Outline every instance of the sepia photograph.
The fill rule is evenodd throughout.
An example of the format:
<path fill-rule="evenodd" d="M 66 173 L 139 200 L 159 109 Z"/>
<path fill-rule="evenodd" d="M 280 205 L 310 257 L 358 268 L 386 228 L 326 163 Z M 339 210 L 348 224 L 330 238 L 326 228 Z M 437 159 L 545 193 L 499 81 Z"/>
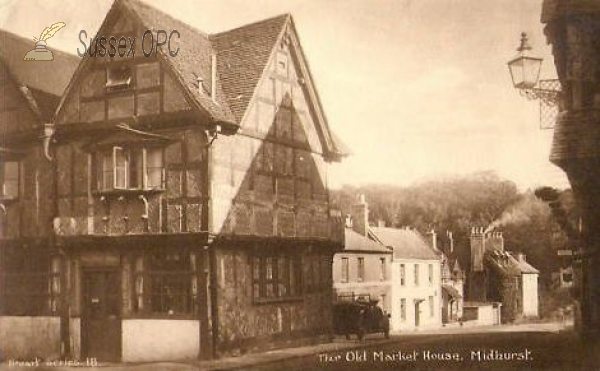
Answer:
<path fill-rule="evenodd" d="M 600 38 L 600 0 L 32 0 L 0 0 L 0 370 L 209 371 L 479 370 L 600 371 Z"/>

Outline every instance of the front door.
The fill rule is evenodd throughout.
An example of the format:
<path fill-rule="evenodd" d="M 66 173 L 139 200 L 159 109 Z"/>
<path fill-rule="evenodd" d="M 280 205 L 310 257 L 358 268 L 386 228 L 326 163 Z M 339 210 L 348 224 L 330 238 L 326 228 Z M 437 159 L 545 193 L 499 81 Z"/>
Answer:
<path fill-rule="evenodd" d="M 83 272 L 82 348 L 84 357 L 95 358 L 101 361 L 120 361 L 121 355 L 121 329 L 120 306 L 121 301 L 120 278 L 118 270 L 92 270 Z"/>
<path fill-rule="evenodd" d="M 419 327 L 420 325 L 420 315 L 421 313 L 420 308 L 420 304 L 422 300 L 416 299 L 414 303 L 415 324 L 415 327 Z"/>

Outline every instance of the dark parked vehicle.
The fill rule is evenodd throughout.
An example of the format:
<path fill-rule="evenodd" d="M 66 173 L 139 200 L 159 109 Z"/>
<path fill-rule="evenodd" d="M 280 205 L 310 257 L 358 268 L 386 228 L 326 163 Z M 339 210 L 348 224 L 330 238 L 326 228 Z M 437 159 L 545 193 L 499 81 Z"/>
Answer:
<path fill-rule="evenodd" d="M 377 301 L 354 301 L 350 302 L 343 302 L 334 304 L 333 313 L 333 321 L 334 333 L 344 335 L 349 339 L 351 334 L 356 334 L 361 341 L 365 334 L 382 332 L 387 339 L 389 336 L 389 314 L 385 314 L 381 308 L 376 305 Z"/>

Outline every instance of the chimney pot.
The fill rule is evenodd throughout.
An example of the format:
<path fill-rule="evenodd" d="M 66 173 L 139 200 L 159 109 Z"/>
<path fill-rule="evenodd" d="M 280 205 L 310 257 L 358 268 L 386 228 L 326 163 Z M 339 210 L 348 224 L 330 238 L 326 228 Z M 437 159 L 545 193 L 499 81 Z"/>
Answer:
<path fill-rule="evenodd" d="M 346 228 L 352 228 L 352 216 L 349 214 L 346 215 L 345 224 Z"/>
<path fill-rule="evenodd" d="M 433 249 L 437 251 L 437 235 L 434 229 L 431 229 L 428 233 L 428 234 L 430 238 L 430 244 L 432 248 Z"/>
<path fill-rule="evenodd" d="M 364 236 L 368 235 L 369 226 L 368 215 L 369 215 L 368 204 L 365 200 L 364 195 L 357 196 L 358 202 L 351 206 L 352 228 L 354 231 Z"/>

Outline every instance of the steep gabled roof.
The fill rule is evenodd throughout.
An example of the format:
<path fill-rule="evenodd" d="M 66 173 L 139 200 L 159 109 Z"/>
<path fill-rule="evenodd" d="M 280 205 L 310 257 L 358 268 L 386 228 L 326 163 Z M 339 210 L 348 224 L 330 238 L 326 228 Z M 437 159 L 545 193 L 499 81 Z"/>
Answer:
<path fill-rule="evenodd" d="M 175 37 L 171 38 L 171 50 L 180 49 L 176 57 L 170 57 L 167 52 L 163 59 L 172 67 L 182 86 L 186 88 L 190 96 L 201 109 L 207 112 L 213 121 L 234 124 L 236 120 L 230 109 L 219 84 L 217 84 L 215 101 L 207 94 L 211 89 L 211 72 L 212 57 L 215 53 L 207 34 L 181 21 L 176 19 L 161 11 L 138 0 L 117 0 L 114 4 L 121 4 L 135 15 L 144 27 L 153 31 L 162 30 L 177 30 L 181 34 L 179 38 Z M 207 88 L 207 92 L 201 93 L 198 88 L 198 77 L 203 79 L 203 83 Z"/>
<path fill-rule="evenodd" d="M 307 62 L 301 49 L 292 18 L 289 14 L 282 15 L 223 32 L 209 35 L 139 0 L 116 0 L 97 34 L 102 33 L 107 26 L 107 20 L 122 11 L 143 27 L 153 31 L 162 30 L 177 30 L 181 36 L 170 39 L 172 51 L 180 48 L 176 57 L 170 57 L 165 49 L 159 51 L 163 61 L 171 68 L 172 75 L 184 89 L 187 96 L 199 111 L 208 115 L 209 119 L 215 123 L 225 124 L 232 133 L 238 128 L 264 74 L 270 59 L 285 33 L 288 38 L 296 59 L 300 65 L 302 77 L 308 93 L 308 98 L 314 107 L 316 124 L 323 147 L 323 152 L 330 160 L 338 160 L 350 153 L 349 149 L 330 130 L 311 76 Z M 216 56 L 217 64 L 216 95 L 214 99 L 208 94 L 211 90 L 213 56 Z M 197 85 L 199 77 L 203 81 L 206 91 L 201 93 Z M 84 65 L 89 57 L 84 57 Z"/>
<path fill-rule="evenodd" d="M 387 246 L 393 248 L 393 257 L 396 259 L 411 259 L 434 260 L 439 260 L 440 258 L 436 252 L 432 249 L 422 235 L 415 230 L 409 229 L 400 229 L 384 227 L 370 227 L 371 231 L 377 238 L 380 241 Z"/>
<path fill-rule="evenodd" d="M 0 61 L 8 70 L 10 75 L 19 88 L 24 97 L 36 115 L 41 115 L 41 119 L 50 119 L 60 100 L 80 61 L 77 56 L 52 49 L 52 44 L 48 47 L 52 51 L 54 60 L 50 62 L 27 62 L 23 60 L 26 53 L 35 48 L 35 42 L 31 39 L 27 39 L 4 30 L 0 30 Z"/>
<path fill-rule="evenodd" d="M 324 153 L 332 160 L 338 161 L 343 157 L 347 156 L 352 153 L 348 148 L 330 129 L 317 92 L 295 28 L 292 16 L 288 13 L 227 31 L 211 35 L 210 39 L 218 55 L 218 62 L 219 78 L 228 103 L 237 120 L 241 122 L 263 76 L 268 65 L 269 60 L 274 53 L 278 44 L 285 37 L 300 68 L 300 76 L 304 81 L 309 101 L 314 108 L 315 120 L 322 144 Z"/>
<path fill-rule="evenodd" d="M 32 89 L 58 96 L 62 95 L 78 65 L 81 59 L 76 56 L 53 49 L 51 43 L 48 47 L 53 52 L 54 60 L 50 62 L 27 62 L 23 61 L 25 54 L 29 51 L 35 48 L 35 42 L 31 39 L 27 39 L 4 30 L 0 30 L 0 57 L 8 67 L 11 73 L 18 82 L 27 86 Z"/>
<path fill-rule="evenodd" d="M 219 76 L 222 88 L 230 107 L 238 122 L 241 122 L 250 101 L 263 74 L 278 40 L 291 15 L 285 14 L 231 30 L 211 35 L 210 39 L 218 55 L 218 66 Z"/>

